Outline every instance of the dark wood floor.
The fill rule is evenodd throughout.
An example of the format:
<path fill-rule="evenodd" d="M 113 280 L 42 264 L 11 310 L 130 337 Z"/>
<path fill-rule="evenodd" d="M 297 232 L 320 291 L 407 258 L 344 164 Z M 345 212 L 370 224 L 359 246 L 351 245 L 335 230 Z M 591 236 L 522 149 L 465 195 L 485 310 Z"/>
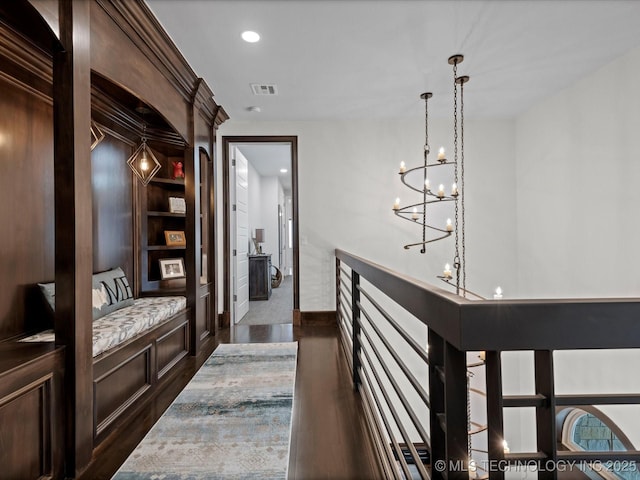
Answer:
<path fill-rule="evenodd" d="M 80 478 L 88 480 L 108 480 L 115 472 L 219 343 L 257 343 L 299 341 L 299 348 L 292 425 L 292 435 L 289 470 L 289 479 L 329 480 L 348 479 L 375 479 L 380 478 L 363 421 L 363 415 L 358 394 L 353 392 L 348 366 L 340 349 L 337 326 L 314 326 L 294 327 L 290 325 L 237 326 L 221 331 L 217 338 L 211 342 L 199 357 L 191 357 L 168 387 L 153 400 L 142 407 L 135 421 L 121 427 L 96 450 L 93 462 Z"/>

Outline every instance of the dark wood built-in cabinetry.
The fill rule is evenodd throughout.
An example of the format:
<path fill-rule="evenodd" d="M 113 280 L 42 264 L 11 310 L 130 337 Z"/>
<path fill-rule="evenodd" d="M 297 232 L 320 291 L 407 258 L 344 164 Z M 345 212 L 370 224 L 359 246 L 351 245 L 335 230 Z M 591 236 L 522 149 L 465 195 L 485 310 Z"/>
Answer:
<path fill-rule="evenodd" d="M 61 398 L 64 348 L 56 348 L 51 344 L 23 344 L 13 343 L 0 343 L 0 446 L 0 465 L 2 465 L 2 478 L 19 479 L 56 478 L 62 474 L 63 452 L 62 448 L 63 416 Z"/>
<path fill-rule="evenodd" d="M 154 17 L 144 0 L 14 0 L 0 3 L 0 132 L 8 141 L 0 149 L 0 163 L 8 169 L 0 179 L 0 222 L 9 234 L 0 243 L 5 261 L 0 274 L 0 478 L 77 478 L 121 423 L 135 420 L 135 412 L 166 383 L 173 380 L 188 357 L 210 349 L 216 330 L 217 303 L 216 290 L 215 145 L 216 129 L 228 118 L 205 81 L 197 76 Z M 121 266 L 130 283 L 134 296 L 185 295 L 186 308 L 161 325 L 96 358 L 92 357 L 92 274 Z M 127 161 L 144 138 L 163 167 L 146 187 L 130 171 Z M 185 278 L 165 280 L 160 277 L 159 259 L 180 257 L 184 262 Z M 40 298 L 37 283 L 56 283 L 56 312 L 52 315 Z M 56 342 L 28 345 L 18 342 L 22 336 L 53 328 Z M 166 246 L 165 231 L 184 232 L 185 246 Z M 169 197 L 184 198 L 185 213 L 170 212 Z M 94 124 L 105 134 L 101 142 L 92 147 L 89 132 Z M 182 162 L 185 179 L 172 179 L 174 161 Z"/>
<path fill-rule="evenodd" d="M 270 298 L 272 289 L 271 284 L 271 254 L 263 254 L 259 255 L 249 255 L 249 300 L 267 300 Z"/>

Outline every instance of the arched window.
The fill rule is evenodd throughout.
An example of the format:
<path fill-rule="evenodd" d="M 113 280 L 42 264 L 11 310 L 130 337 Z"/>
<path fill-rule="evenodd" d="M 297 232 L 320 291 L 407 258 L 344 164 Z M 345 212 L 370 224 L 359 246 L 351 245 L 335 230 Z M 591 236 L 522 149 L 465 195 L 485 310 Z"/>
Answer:
<path fill-rule="evenodd" d="M 611 419 L 598 409 L 590 407 L 563 409 L 557 417 L 561 426 L 560 432 L 562 445 L 570 451 L 587 451 L 602 452 L 636 450 L 628 438 L 622 431 Z M 603 471 L 598 467 L 599 475 L 595 473 L 593 469 L 585 466 L 584 470 L 590 478 L 604 478 L 608 480 L 640 480 L 640 465 L 637 470 L 631 467 L 620 469 L 624 471 Z"/>

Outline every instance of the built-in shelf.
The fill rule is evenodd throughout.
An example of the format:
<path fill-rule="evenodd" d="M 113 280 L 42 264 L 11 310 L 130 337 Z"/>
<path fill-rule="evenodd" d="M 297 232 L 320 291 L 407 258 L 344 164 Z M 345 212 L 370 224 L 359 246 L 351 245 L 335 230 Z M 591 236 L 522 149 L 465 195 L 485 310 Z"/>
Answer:
<path fill-rule="evenodd" d="M 184 186 L 185 184 L 184 179 L 173 179 L 157 177 L 155 177 L 150 180 L 150 183 L 160 184 L 171 185 L 177 185 Z"/>
<path fill-rule="evenodd" d="M 183 156 L 166 156 L 161 152 L 156 152 L 162 167 L 158 175 L 150 180 L 146 188 L 140 190 L 141 236 L 141 294 L 146 295 L 156 295 L 163 292 L 168 293 L 183 294 L 186 287 L 186 279 L 161 280 L 160 261 L 170 258 L 179 258 L 185 261 L 187 256 L 187 246 L 167 246 L 165 242 L 166 238 L 166 232 L 177 231 L 186 233 L 187 228 L 187 215 L 184 211 L 180 213 L 171 211 L 171 198 L 178 198 L 184 199 L 187 193 L 184 178 L 174 179 L 170 178 L 173 163 L 184 160 Z"/>
<path fill-rule="evenodd" d="M 148 251 L 155 251 L 176 250 L 184 250 L 187 248 L 184 246 L 176 246 L 156 245 L 150 245 L 146 247 Z"/>
<path fill-rule="evenodd" d="M 183 213 L 176 213 L 161 211 L 147 211 L 147 216 L 166 217 L 185 218 L 187 214 Z"/>

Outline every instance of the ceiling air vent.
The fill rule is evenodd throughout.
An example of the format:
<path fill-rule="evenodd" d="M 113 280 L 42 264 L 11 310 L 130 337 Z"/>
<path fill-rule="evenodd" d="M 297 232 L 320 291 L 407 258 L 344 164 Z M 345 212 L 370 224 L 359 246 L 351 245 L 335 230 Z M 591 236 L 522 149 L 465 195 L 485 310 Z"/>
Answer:
<path fill-rule="evenodd" d="M 276 84 L 251 84 L 251 88 L 255 96 L 256 95 L 278 95 Z"/>

